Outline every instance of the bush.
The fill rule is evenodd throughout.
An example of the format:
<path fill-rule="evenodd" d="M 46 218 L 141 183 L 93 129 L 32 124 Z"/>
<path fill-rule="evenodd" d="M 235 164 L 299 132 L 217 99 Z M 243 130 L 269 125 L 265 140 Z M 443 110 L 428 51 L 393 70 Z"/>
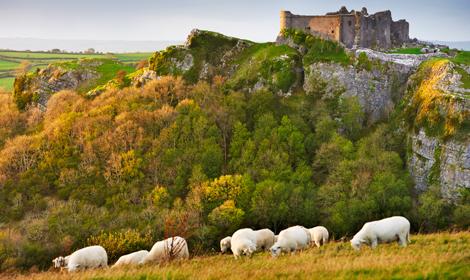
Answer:
<path fill-rule="evenodd" d="M 152 237 L 150 233 L 142 234 L 134 230 L 130 229 L 125 231 L 117 232 L 102 232 L 97 235 L 92 236 L 88 238 L 86 242 L 88 246 L 95 245 L 100 245 L 104 247 L 108 255 L 108 262 L 113 262 L 117 260 L 120 256 L 133 252 L 145 249 L 149 250 L 154 244 Z"/>
<path fill-rule="evenodd" d="M 233 200 L 227 200 L 221 205 L 213 210 L 208 216 L 209 221 L 211 225 L 212 225 L 220 232 L 220 236 L 230 235 L 239 228 L 243 221 L 245 214 L 243 210 L 236 207 Z"/>

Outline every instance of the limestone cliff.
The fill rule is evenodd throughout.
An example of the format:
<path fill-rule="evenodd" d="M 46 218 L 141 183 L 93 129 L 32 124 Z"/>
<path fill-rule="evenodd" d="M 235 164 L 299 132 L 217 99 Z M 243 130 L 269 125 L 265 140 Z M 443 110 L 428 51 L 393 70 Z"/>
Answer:
<path fill-rule="evenodd" d="M 453 201 L 459 194 L 459 188 L 470 188 L 470 139 L 469 135 L 470 121 L 470 101 L 468 97 L 470 90 L 462 87 L 461 76 L 456 70 L 456 65 L 447 59 L 432 59 L 423 63 L 415 74 L 410 78 L 405 99 L 405 105 L 404 116 L 409 129 L 409 135 L 408 164 L 410 172 L 416 184 L 416 189 L 421 192 L 433 185 L 440 185 L 442 196 Z"/>

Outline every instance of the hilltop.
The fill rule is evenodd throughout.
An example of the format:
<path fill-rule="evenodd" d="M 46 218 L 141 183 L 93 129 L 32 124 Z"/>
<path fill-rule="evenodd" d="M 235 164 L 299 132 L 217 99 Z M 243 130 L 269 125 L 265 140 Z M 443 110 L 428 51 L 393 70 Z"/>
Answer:
<path fill-rule="evenodd" d="M 405 215 L 411 222 L 414 233 L 453 229 L 468 230 L 470 218 L 469 153 L 469 52 L 445 49 L 437 53 L 415 54 L 417 49 L 401 48 L 386 53 L 367 49 L 347 50 L 339 43 L 287 28 L 277 43 L 257 43 L 205 30 L 193 30 L 184 45 L 172 46 L 151 55 L 147 66 L 135 71 L 123 62 L 99 57 L 52 63 L 41 70 L 23 73 L 16 78 L 13 94 L 0 93 L 0 242 L 0 269 L 47 269 L 53 257 L 87 245 L 99 243 L 105 247 L 112 263 L 122 254 L 147 247 L 168 235 L 186 236 L 192 255 L 204 255 L 218 247 L 218 241 L 240 227 L 269 228 L 276 232 L 290 225 L 325 225 L 336 239 L 350 237 L 367 221 L 394 215 Z M 201 262 L 226 260 L 218 257 L 202 257 Z M 347 245 L 335 242 L 331 254 Z"/>

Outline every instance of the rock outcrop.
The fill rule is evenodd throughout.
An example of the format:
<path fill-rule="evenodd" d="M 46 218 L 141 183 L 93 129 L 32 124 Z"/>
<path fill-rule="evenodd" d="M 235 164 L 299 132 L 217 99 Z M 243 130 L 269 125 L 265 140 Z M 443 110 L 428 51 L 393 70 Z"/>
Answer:
<path fill-rule="evenodd" d="M 408 167 L 416 185 L 416 189 L 420 192 L 427 190 L 432 185 L 439 185 L 444 198 L 453 201 L 459 196 L 459 188 L 470 188 L 470 138 L 467 132 L 470 114 L 470 100 L 462 93 L 468 93 L 469 89 L 461 88 L 460 75 L 454 71 L 455 64 L 445 59 L 424 62 L 420 68 L 410 79 L 406 100 L 408 104 L 405 110 L 410 128 L 409 138 Z"/>
<path fill-rule="evenodd" d="M 80 59 L 80 60 L 69 62 L 62 62 L 51 64 L 44 69 L 18 76 L 15 80 L 14 93 L 15 98 L 20 107 L 24 107 L 30 103 L 36 104 L 41 110 L 45 110 L 50 96 L 55 93 L 62 90 L 75 90 L 81 93 L 92 96 L 98 94 L 108 87 L 106 84 L 110 82 L 115 76 L 119 68 L 127 67 L 116 61 L 109 59 Z M 106 69 L 112 69 L 111 71 Z"/>
<path fill-rule="evenodd" d="M 419 64 L 419 61 L 425 60 L 427 56 L 404 57 L 400 56 L 392 56 L 378 52 L 366 49 L 361 49 L 355 54 L 365 53 L 369 60 L 369 69 L 360 65 L 349 65 L 345 66 L 337 63 L 316 63 L 309 66 L 306 70 L 304 88 L 307 92 L 318 82 L 318 78 L 326 84 L 326 92 L 333 92 L 342 91 L 342 97 L 357 97 L 360 104 L 368 118 L 368 122 L 371 124 L 387 117 L 391 111 L 395 109 L 395 104 L 399 102 L 404 93 L 407 80 Z"/>

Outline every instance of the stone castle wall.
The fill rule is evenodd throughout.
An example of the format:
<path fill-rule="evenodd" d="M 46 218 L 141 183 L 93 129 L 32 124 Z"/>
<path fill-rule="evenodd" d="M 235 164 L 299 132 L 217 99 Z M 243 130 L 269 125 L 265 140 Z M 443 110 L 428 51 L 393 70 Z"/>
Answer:
<path fill-rule="evenodd" d="M 349 48 L 357 47 L 366 48 L 374 48 L 387 49 L 392 47 L 401 45 L 409 40 L 409 24 L 405 20 L 393 21 L 390 11 L 378 12 L 372 15 L 367 15 L 367 11 L 364 7 L 361 12 L 349 11 L 343 6 L 338 12 L 330 13 L 326 15 L 316 16 L 295 15 L 287 11 L 281 11 L 280 15 L 281 21 L 281 30 L 287 28 L 300 30 L 340 42 Z"/>

